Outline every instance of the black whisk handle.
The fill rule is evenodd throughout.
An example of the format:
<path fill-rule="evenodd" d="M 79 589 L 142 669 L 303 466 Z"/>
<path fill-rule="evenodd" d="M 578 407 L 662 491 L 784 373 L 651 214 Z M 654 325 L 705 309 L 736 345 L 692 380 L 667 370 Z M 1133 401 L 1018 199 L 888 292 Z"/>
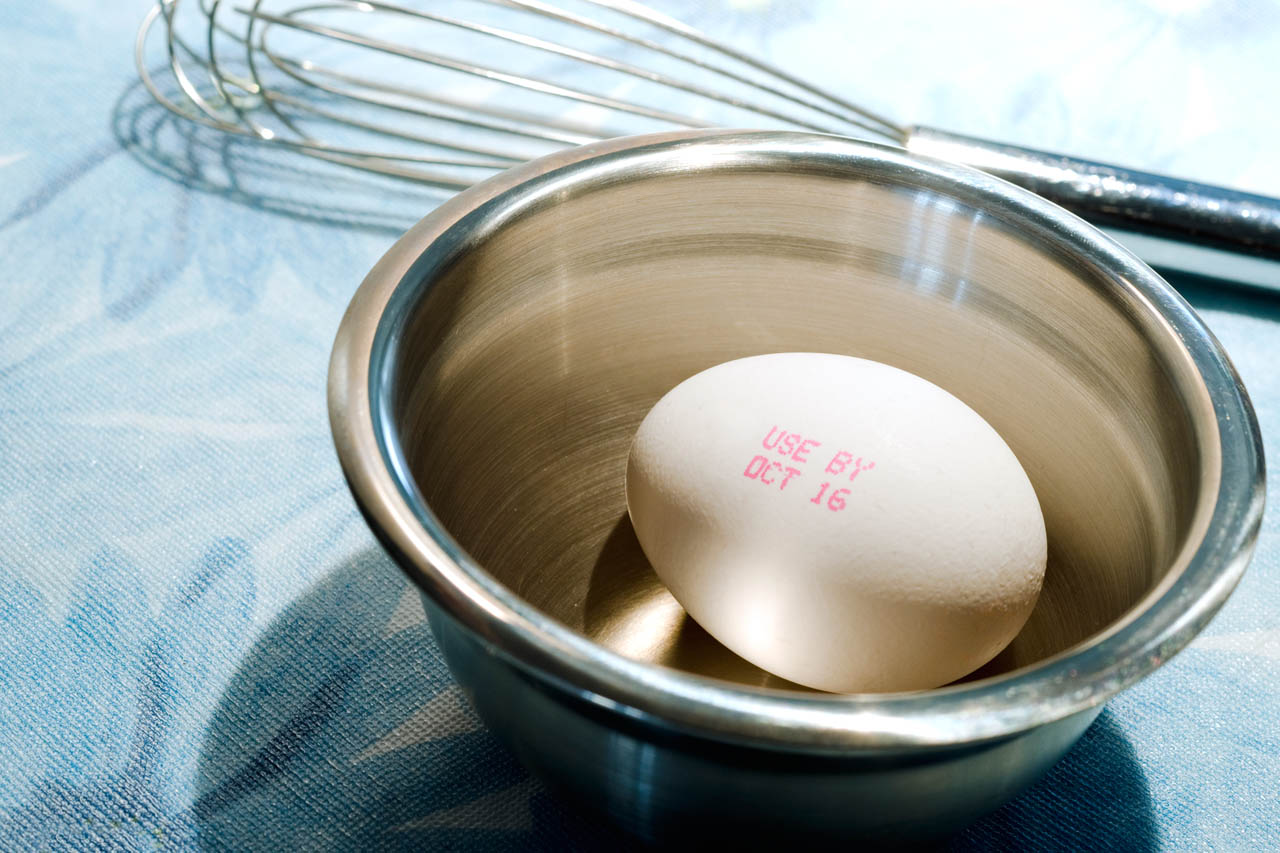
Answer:
<path fill-rule="evenodd" d="M 1280 290 L 1280 199 L 1189 181 L 918 126 L 910 131 L 906 147 L 913 152 L 973 166 L 1030 190 L 1062 206 L 1107 231 L 1153 266 L 1241 282 Z"/>

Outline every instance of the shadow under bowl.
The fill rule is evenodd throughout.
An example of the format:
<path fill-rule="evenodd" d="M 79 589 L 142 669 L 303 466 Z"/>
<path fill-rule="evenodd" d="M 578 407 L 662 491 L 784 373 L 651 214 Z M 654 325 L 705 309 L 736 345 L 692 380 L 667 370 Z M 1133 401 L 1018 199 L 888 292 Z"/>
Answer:
<path fill-rule="evenodd" d="M 431 619 L 453 671 L 486 719 L 534 770 L 651 839 L 725 830 L 898 838 L 945 833 L 1002 803 L 1062 756 L 1112 695 L 1147 674 L 1187 643 L 1219 608 L 1245 568 L 1261 516 L 1263 471 L 1256 422 L 1244 390 L 1217 342 L 1175 292 L 1139 260 L 1060 208 L 982 173 L 871 144 L 807 134 L 710 132 L 617 140 L 541 159 L 460 194 L 410 231 L 375 267 L 352 302 L 335 347 L 330 380 L 331 419 L 345 474 L 374 531 L 424 592 Z M 1043 594 L 1025 629 L 999 657 L 960 684 L 914 694 L 830 696 L 790 685 L 733 656 L 690 621 L 649 569 L 627 521 L 622 479 L 632 434 L 654 401 L 691 374 L 732 358 L 785 350 L 841 353 L 890 363 L 939 384 L 983 415 L 1017 454 L 1037 490 L 1048 530 L 1049 558 Z"/>

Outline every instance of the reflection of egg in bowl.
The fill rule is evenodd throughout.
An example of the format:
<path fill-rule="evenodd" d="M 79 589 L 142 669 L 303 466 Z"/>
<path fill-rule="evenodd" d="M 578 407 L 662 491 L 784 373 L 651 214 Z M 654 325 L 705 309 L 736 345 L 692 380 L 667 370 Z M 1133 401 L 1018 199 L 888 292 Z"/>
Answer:
<path fill-rule="evenodd" d="M 378 263 L 354 298 L 335 345 L 329 391 L 335 442 L 354 495 L 382 541 L 421 590 L 443 654 L 484 718 L 537 774 L 649 838 L 690 838 L 709 828 L 753 839 L 807 832 L 894 838 L 942 834 L 999 805 L 1055 763 L 1112 697 L 1183 648 L 1222 604 L 1246 565 L 1261 514 L 1262 463 L 1252 408 L 1225 355 L 1189 307 L 1145 265 L 1064 210 L 987 175 L 870 144 L 806 134 L 711 132 L 616 140 L 535 161 L 460 194 L 413 228 Z M 752 390 L 750 376 L 688 396 L 656 439 L 645 471 L 658 512 L 633 526 L 625 503 L 628 455 L 643 419 L 667 393 L 718 364 L 777 353 L 808 353 L 908 372 L 908 390 L 845 374 L 844 406 L 810 406 L 816 386 L 795 397 L 767 392 L 821 373 L 814 365 Z M 851 382 L 880 407 L 859 407 Z"/>

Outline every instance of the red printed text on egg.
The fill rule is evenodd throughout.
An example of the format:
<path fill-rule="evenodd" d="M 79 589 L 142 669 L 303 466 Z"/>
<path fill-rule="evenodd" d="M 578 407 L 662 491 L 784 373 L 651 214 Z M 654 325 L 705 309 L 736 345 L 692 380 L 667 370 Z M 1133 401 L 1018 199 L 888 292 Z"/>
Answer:
<path fill-rule="evenodd" d="M 808 502 L 835 512 L 842 510 L 847 506 L 846 498 L 851 492 L 851 485 L 861 473 L 874 469 L 876 463 L 844 450 L 835 450 L 833 456 L 819 449 L 824 445 L 820 440 L 797 433 L 785 431 L 774 424 L 762 440 L 761 445 L 765 453 L 753 456 L 744 469 L 743 476 L 780 492 L 785 491 L 792 485 L 791 492 L 804 491 L 813 493 Z M 828 460 L 818 473 L 822 481 L 814 489 L 806 489 L 792 482 L 801 480 L 806 470 L 817 470 L 823 459 Z"/>

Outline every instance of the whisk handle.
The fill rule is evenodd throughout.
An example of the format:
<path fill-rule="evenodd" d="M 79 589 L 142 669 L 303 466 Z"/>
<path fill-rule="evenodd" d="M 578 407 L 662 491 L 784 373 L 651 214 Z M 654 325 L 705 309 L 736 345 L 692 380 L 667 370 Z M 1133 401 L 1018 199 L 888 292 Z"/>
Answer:
<path fill-rule="evenodd" d="M 1280 290 L 1280 203 L 1278 199 L 976 138 L 918 126 L 910 131 L 906 147 L 913 152 L 970 165 L 1027 188 L 1101 227 L 1153 266 Z"/>

